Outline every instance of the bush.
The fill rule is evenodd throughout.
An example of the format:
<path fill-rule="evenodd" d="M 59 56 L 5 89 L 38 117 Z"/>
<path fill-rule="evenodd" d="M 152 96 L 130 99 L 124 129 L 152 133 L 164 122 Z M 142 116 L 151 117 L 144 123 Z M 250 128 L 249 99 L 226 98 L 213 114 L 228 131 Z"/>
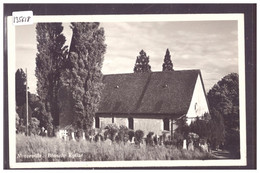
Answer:
<path fill-rule="evenodd" d="M 105 140 L 104 139 L 104 138 L 101 134 L 97 133 L 99 134 L 95 135 L 94 140 L 96 142 Z"/>
<path fill-rule="evenodd" d="M 104 134 L 106 140 L 107 138 L 110 139 L 111 141 L 115 141 L 115 138 L 117 134 L 119 129 L 118 129 L 117 125 L 113 123 L 114 124 L 108 124 L 105 128 L 106 130 Z"/>
<path fill-rule="evenodd" d="M 32 116 L 31 121 L 29 126 L 30 132 L 30 133 L 34 135 L 38 135 L 40 133 L 40 129 L 39 126 L 40 122 L 37 118 L 33 117 Z"/>
<path fill-rule="evenodd" d="M 130 128 L 128 132 L 129 139 L 131 142 L 134 136 L 135 136 L 135 132 L 132 130 Z"/>
<path fill-rule="evenodd" d="M 183 133 L 177 131 L 177 132 L 174 133 L 172 141 L 172 144 L 178 147 L 178 148 L 182 148 L 183 146 L 183 140 L 185 139 Z"/>
<path fill-rule="evenodd" d="M 229 134 L 228 132 L 226 138 L 226 142 L 225 146 L 227 150 L 228 149 L 230 152 L 233 158 L 238 159 L 240 158 L 240 135 L 239 131 L 235 130 L 231 130 L 233 131 L 229 131 Z"/>
<path fill-rule="evenodd" d="M 144 136 L 144 132 L 141 130 L 136 130 L 135 133 L 135 138 L 136 142 L 135 140 L 136 144 L 138 144 L 142 143 L 142 140 Z"/>
<path fill-rule="evenodd" d="M 129 139 L 129 134 L 128 133 L 129 131 L 127 127 L 123 125 L 122 124 L 119 128 L 118 134 L 116 138 L 117 143 L 118 142 L 122 142 L 126 143 Z"/>
<path fill-rule="evenodd" d="M 26 126 L 24 124 L 24 120 L 21 118 L 17 119 L 19 120 L 19 123 L 16 123 L 16 132 L 19 133 L 26 133 Z"/>
<path fill-rule="evenodd" d="M 154 143 L 152 136 L 154 135 L 154 132 L 149 132 L 147 136 L 146 137 L 146 144 L 152 146 Z"/>

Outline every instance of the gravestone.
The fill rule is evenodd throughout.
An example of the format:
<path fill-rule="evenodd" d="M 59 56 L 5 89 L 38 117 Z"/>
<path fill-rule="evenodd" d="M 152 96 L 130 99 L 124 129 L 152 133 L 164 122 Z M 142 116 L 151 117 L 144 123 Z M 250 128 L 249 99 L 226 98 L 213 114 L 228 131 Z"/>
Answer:
<path fill-rule="evenodd" d="M 185 138 L 183 141 L 183 149 L 187 149 L 187 142 Z"/>

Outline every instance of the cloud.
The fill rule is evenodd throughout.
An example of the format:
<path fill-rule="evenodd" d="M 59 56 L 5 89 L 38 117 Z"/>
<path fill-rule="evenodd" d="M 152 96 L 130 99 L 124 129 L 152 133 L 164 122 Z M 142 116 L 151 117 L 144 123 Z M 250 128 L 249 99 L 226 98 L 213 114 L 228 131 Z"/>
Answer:
<path fill-rule="evenodd" d="M 201 69 L 206 89 L 209 90 L 216 82 L 229 73 L 234 72 L 238 72 L 238 52 L 237 29 L 237 21 L 207 21 L 201 22 L 196 22 L 117 22 L 112 23 L 106 22 L 99 25 L 104 28 L 105 33 L 107 48 L 103 65 L 102 72 L 105 74 L 128 73 L 133 72 L 134 65 L 137 57 L 141 49 L 145 50 L 150 59 L 150 64 L 153 71 L 161 71 L 164 57 L 167 48 L 169 48 L 174 69 L 176 70 L 193 69 Z M 17 34 L 19 38 L 16 45 L 16 61 L 17 68 L 22 67 L 27 67 L 32 82 L 30 88 L 36 88 L 36 78 L 34 77 L 36 48 L 35 26 L 27 27 L 17 28 Z M 66 44 L 69 46 L 72 32 L 69 27 L 69 23 L 64 23 L 64 34 L 67 39 Z"/>
<path fill-rule="evenodd" d="M 235 23 L 229 22 L 161 22 L 157 23 L 147 22 L 132 23 L 106 23 L 103 25 L 106 35 L 107 49 L 107 53 L 105 56 L 105 61 L 110 61 L 108 66 L 105 62 L 103 70 L 110 73 L 125 72 L 132 72 L 136 58 L 142 48 L 143 48 L 150 57 L 150 64 L 152 67 L 152 71 L 161 71 L 166 48 L 169 48 L 171 52 L 173 64 L 176 70 L 190 69 L 201 69 L 206 81 L 204 81 L 207 90 L 225 75 L 231 72 L 238 72 L 237 55 L 238 50 L 237 45 L 237 28 L 235 27 Z M 229 26 L 229 28 L 225 28 L 224 26 Z"/>

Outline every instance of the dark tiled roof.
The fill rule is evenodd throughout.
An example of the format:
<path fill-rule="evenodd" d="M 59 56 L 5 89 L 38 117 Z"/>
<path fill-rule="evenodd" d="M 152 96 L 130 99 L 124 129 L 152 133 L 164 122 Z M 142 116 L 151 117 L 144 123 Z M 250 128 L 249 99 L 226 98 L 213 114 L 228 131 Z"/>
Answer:
<path fill-rule="evenodd" d="M 99 106 L 99 110 L 97 114 L 140 114 L 161 114 L 182 115 L 187 113 L 191 100 L 196 81 L 199 74 L 200 76 L 200 70 L 185 70 L 181 71 L 158 72 L 142 73 L 120 74 L 104 75 L 103 82 L 105 86 L 101 96 L 101 101 Z"/>

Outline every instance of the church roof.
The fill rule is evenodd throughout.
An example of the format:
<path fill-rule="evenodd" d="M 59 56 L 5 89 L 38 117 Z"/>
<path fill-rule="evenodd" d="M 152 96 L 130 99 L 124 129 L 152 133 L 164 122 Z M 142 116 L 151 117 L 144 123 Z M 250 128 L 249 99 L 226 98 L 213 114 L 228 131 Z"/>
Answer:
<path fill-rule="evenodd" d="M 184 70 L 180 71 L 158 72 L 139 73 L 121 74 L 104 75 L 103 78 L 104 88 L 102 92 L 100 105 L 97 114 L 166 114 L 177 115 L 179 116 L 187 113 L 192 97 L 194 89 L 197 79 L 198 75 L 201 75 L 200 70 Z"/>

